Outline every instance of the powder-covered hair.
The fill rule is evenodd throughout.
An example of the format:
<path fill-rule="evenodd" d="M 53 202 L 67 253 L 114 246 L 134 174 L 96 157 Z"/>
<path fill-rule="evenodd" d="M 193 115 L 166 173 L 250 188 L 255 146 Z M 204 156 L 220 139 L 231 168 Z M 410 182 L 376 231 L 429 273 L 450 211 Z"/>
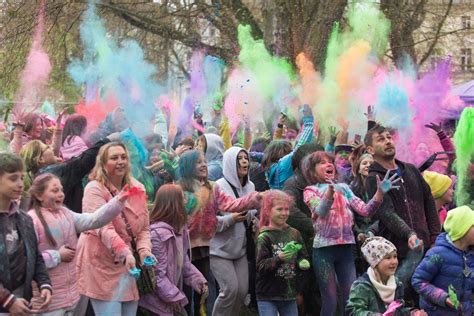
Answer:
<path fill-rule="evenodd" d="M 184 202 L 184 195 L 183 191 L 179 185 L 171 184 L 165 184 L 160 187 L 155 196 L 154 207 L 150 214 L 150 224 L 160 221 L 164 222 L 172 226 L 175 231 L 179 232 L 186 223 L 186 216 Z"/>
<path fill-rule="evenodd" d="M 328 152 L 322 151 L 316 151 L 307 156 L 303 159 L 302 166 L 302 171 L 304 176 L 310 185 L 314 184 L 322 182 L 321 181 L 316 174 L 315 169 L 316 165 L 320 163 L 323 159 L 327 159 L 334 164 L 335 160 L 334 156 Z M 335 172 L 337 177 L 337 168 L 334 168 Z"/>
<path fill-rule="evenodd" d="M 24 132 L 28 134 L 29 135 L 30 133 L 36 125 L 36 124 L 38 120 L 42 122 L 40 123 L 43 123 L 41 118 L 39 114 L 34 113 L 30 113 L 26 115 L 25 120 Z M 44 125 L 43 128 L 44 130 Z"/>
<path fill-rule="evenodd" d="M 38 197 L 42 195 L 46 190 L 50 181 L 54 179 L 59 179 L 58 177 L 50 173 L 45 173 L 40 175 L 34 179 L 29 190 L 29 194 L 31 198 L 30 203 L 29 209 L 34 209 L 35 213 L 39 219 L 45 231 L 47 241 L 54 247 L 57 247 L 57 243 L 53 236 L 49 227 L 41 211 L 42 204 Z"/>
<path fill-rule="evenodd" d="M 268 190 L 263 194 L 263 198 L 261 203 L 260 218 L 259 227 L 260 229 L 265 226 L 269 226 L 270 222 L 271 213 L 271 209 L 278 203 L 287 203 L 290 208 L 294 201 L 292 197 L 283 191 L 279 190 Z"/>
<path fill-rule="evenodd" d="M 26 192 L 30 187 L 35 176 L 38 172 L 41 167 L 39 161 L 43 152 L 43 146 L 45 145 L 42 141 L 38 140 L 31 140 L 22 147 L 19 154 L 24 161 L 26 174 L 24 180 L 25 188 Z"/>
<path fill-rule="evenodd" d="M 189 150 L 184 153 L 180 158 L 179 163 L 179 172 L 180 178 L 179 183 L 184 191 L 194 192 L 194 188 L 197 180 L 204 180 L 205 186 L 211 189 L 211 186 L 207 178 L 205 179 L 197 179 L 195 174 L 197 163 L 200 157 L 204 157 L 204 153 L 200 151 L 196 150 Z"/>

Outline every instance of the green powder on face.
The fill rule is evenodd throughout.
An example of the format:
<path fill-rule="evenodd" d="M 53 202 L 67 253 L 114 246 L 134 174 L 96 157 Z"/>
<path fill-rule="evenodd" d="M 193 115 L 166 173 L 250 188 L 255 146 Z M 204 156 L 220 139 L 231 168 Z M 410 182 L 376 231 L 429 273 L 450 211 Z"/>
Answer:
<path fill-rule="evenodd" d="M 456 173 L 458 180 L 456 188 L 456 202 L 458 206 L 470 204 L 472 200 L 470 189 L 473 180 L 468 177 L 469 166 L 474 162 L 474 108 L 465 108 L 462 113 L 454 135 L 454 143 L 456 150 L 456 160 L 454 164 Z"/>

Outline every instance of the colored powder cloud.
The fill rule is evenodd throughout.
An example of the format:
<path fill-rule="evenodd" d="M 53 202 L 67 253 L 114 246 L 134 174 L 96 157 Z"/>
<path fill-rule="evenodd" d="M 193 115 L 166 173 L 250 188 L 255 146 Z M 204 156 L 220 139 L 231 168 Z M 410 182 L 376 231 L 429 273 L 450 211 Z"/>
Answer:
<path fill-rule="evenodd" d="M 94 96 L 99 95 L 101 103 L 106 98 L 113 96 L 118 100 L 118 104 L 123 110 L 130 124 L 137 136 L 141 137 L 151 132 L 153 128 L 155 113 L 154 103 L 162 92 L 162 88 L 155 80 L 157 74 L 156 67 L 145 60 L 143 51 L 136 41 L 130 40 L 122 41 L 119 46 L 107 32 L 102 21 L 97 14 L 95 5 L 90 3 L 80 28 L 81 38 L 84 48 L 84 55 L 82 60 L 74 60 L 69 66 L 68 70 L 77 85 L 84 85 L 86 90 L 86 107 Z M 95 113 L 90 113 L 89 117 Z"/>
<path fill-rule="evenodd" d="M 472 185 L 473 179 L 469 177 L 469 169 L 474 162 L 474 108 L 465 108 L 461 114 L 454 136 L 454 142 L 456 149 L 455 169 L 458 179 L 456 190 L 456 204 L 459 206 L 473 203 L 473 198 Z"/>
<path fill-rule="evenodd" d="M 20 75 L 19 89 L 16 93 L 16 99 L 21 102 L 15 105 L 14 112 L 22 111 L 29 112 L 36 110 L 41 104 L 40 102 L 44 96 L 44 91 L 47 86 L 50 72 L 51 72 L 51 65 L 49 58 L 42 45 L 44 29 L 44 20 L 45 0 L 42 0 L 40 4 L 37 17 L 37 23 L 33 37 L 32 43 L 32 47 L 27 57 L 26 64 Z"/>

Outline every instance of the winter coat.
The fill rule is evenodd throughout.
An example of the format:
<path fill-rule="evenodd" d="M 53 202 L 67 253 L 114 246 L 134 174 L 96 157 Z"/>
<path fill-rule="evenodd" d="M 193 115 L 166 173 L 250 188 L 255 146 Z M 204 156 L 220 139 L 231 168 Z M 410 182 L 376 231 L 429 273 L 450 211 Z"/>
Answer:
<path fill-rule="evenodd" d="M 64 160 L 65 161 L 69 160 L 75 157 L 78 157 L 83 152 L 88 149 L 88 147 L 85 142 L 81 137 L 77 136 L 71 136 L 66 138 L 61 147 L 60 150 L 61 155 Z"/>
<path fill-rule="evenodd" d="M 51 165 L 41 169 L 39 173 L 51 173 L 57 176 L 60 180 L 65 194 L 64 205 L 68 207 L 71 210 L 78 213 L 82 213 L 82 201 L 84 193 L 83 182 L 82 184 L 83 179 L 93 168 L 95 166 L 96 160 L 100 147 L 111 141 L 109 139 L 105 138 L 98 142 L 90 148 L 84 151 L 81 155 L 63 163 Z"/>
<path fill-rule="evenodd" d="M 303 259 L 309 259 L 301 236 L 296 229 L 287 226 L 281 230 L 268 227 L 264 227 L 260 230 L 257 241 L 257 251 L 256 294 L 258 300 L 294 300 L 297 293 L 296 289 L 298 262 Z M 285 245 L 293 241 L 303 246 L 293 258 L 287 262 L 282 261 L 278 256 L 280 252 L 282 252 Z"/>
<path fill-rule="evenodd" d="M 303 127 L 298 140 L 292 152 L 279 159 L 278 162 L 272 164 L 269 168 L 266 173 L 267 181 L 271 189 L 282 189 L 285 181 L 293 175 L 293 169 L 291 165 L 291 161 L 294 153 L 301 145 L 308 143 L 311 141 L 313 135 L 314 119 L 311 115 L 303 118 Z"/>
<path fill-rule="evenodd" d="M 178 302 L 183 306 L 187 305 L 188 301 L 183 291 L 183 283 L 191 287 L 196 290 L 200 290 L 202 285 L 207 282 L 203 275 L 199 271 L 191 262 L 189 258 L 189 233 L 186 226 L 181 234 L 176 233 L 170 225 L 164 222 L 156 222 L 150 225 L 152 248 L 152 252 L 158 260 L 156 267 L 155 265 L 156 277 L 156 284 L 155 292 L 146 295 L 140 298 L 139 305 L 156 314 L 166 316 L 170 316 L 174 315 L 170 304 Z M 181 254 L 183 262 L 178 263 L 177 259 Z"/>
<path fill-rule="evenodd" d="M 151 245 L 149 227 L 149 216 L 147 208 L 145 190 L 142 184 L 132 178 L 131 186 L 141 188 L 143 193 L 129 197 L 122 212 L 122 216 L 118 216 L 110 223 L 99 229 L 87 231 L 80 236 L 76 256 L 77 256 L 78 282 L 79 293 L 91 298 L 107 301 L 138 301 L 139 295 L 135 280 L 129 276 L 128 272 L 122 263 L 126 256 L 132 255 L 131 238 L 127 231 L 124 216 L 130 225 L 133 234 L 136 240 L 136 245 L 139 252 L 146 250 L 151 251 Z M 92 213 L 112 199 L 119 191 L 114 188 L 109 189 L 96 181 L 92 181 L 86 187 L 83 202 L 84 212 Z"/>
<path fill-rule="evenodd" d="M 210 242 L 210 255 L 216 256 L 224 259 L 235 260 L 240 258 L 246 254 L 246 230 L 244 222 L 234 223 L 232 213 L 228 213 L 225 209 L 221 209 L 217 218 L 218 221 L 215 235 Z M 244 149 L 239 147 L 231 147 L 224 153 L 223 162 L 224 169 L 223 170 L 224 177 L 215 182 L 225 193 L 234 198 L 242 197 L 256 191 L 254 185 L 249 179 L 247 174 L 243 187 L 237 175 L 237 159 L 238 155 L 241 151 L 248 152 Z M 247 224 L 250 225 L 252 218 L 256 216 L 257 210 L 252 210 L 247 213 Z M 235 195 L 233 188 L 237 191 L 238 196 Z"/>
<path fill-rule="evenodd" d="M 310 250 L 308 247 L 312 248 L 313 241 L 315 233 L 312 220 L 312 215 L 311 211 L 304 201 L 303 198 L 303 190 L 309 185 L 303 175 L 298 171 L 285 182 L 283 189 L 286 193 L 293 197 L 294 203 L 290 209 L 290 213 L 287 222 L 287 224 L 296 229 L 300 232 L 309 252 Z"/>
<path fill-rule="evenodd" d="M 353 228 L 356 238 L 358 234 L 362 233 L 364 234 L 371 233 L 374 235 L 378 235 L 379 220 L 377 220 L 372 217 L 365 217 L 355 213 L 354 216 L 355 224 Z M 365 187 L 362 187 L 362 183 L 356 178 L 351 182 L 350 187 L 353 193 L 358 197 L 365 202 L 368 202 L 368 197 L 365 191 Z"/>
<path fill-rule="evenodd" d="M 442 233 L 437 238 L 434 247 L 429 250 L 413 274 L 412 281 L 413 288 L 420 294 L 420 308 L 424 309 L 430 316 L 443 315 L 472 315 L 472 298 L 474 283 L 474 257 L 471 250 L 463 251 L 454 246 L 446 233 Z M 457 311 L 452 308 L 447 306 L 445 302 L 448 297 L 448 289 L 451 284 L 454 288 L 458 299 L 461 304 L 460 310 Z"/>
<path fill-rule="evenodd" d="M 191 210 L 187 210 L 188 214 L 188 224 L 190 235 L 192 248 L 209 246 L 211 238 L 215 235 L 217 227 L 218 221 L 216 216 L 219 210 L 226 210 L 232 213 L 258 208 L 260 205 L 257 192 L 250 193 L 238 199 L 233 198 L 222 190 L 218 185 L 210 181 L 211 189 L 204 185 L 202 185 L 193 193 L 191 197 L 196 200 L 196 204 Z"/>
<path fill-rule="evenodd" d="M 224 144 L 222 139 L 220 136 L 213 134 L 204 134 L 206 141 L 206 148 L 205 157 L 207 161 L 208 167 L 208 180 L 215 181 L 223 177 L 222 162 L 224 150 Z"/>
<path fill-rule="evenodd" d="M 99 228 L 103 226 L 117 216 L 123 208 L 123 204 L 114 198 L 94 213 L 77 214 L 64 207 L 56 211 L 43 208 L 41 210 L 43 217 L 49 228 L 57 244 L 56 246 L 51 245 L 46 236 L 45 229 L 34 210 L 31 210 L 27 213 L 32 217 L 36 234 L 38 238 L 38 247 L 41 252 L 47 268 L 52 284 L 54 291 L 51 302 L 48 307 L 48 311 L 53 311 L 74 306 L 79 301 L 79 293 L 77 287 L 77 279 L 76 264 L 75 260 L 68 262 L 61 262 L 59 251 L 60 248 L 65 245 L 73 249 L 77 248 L 78 234 L 87 230 Z"/>
<path fill-rule="evenodd" d="M 380 202 L 372 199 L 366 204 L 361 199 L 354 195 L 347 184 L 343 183 L 337 184 L 333 200 L 326 199 L 326 192 L 328 188 L 328 184 L 324 183 L 322 184 L 317 184 L 306 187 L 303 194 L 304 201 L 313 213 L 313 217 L 315 236 L 313 246 L 315 248 L 319 248 L 336 245 L 355 244 L 355 240 L 352 228 L 354 221 L 353 210 L 363 216 L 370 216 L 374 214 L 380 206 Z"/>
<path fill-rule="evenodd" d="M 381 315 L 389 308 L 381 298 L 379 293 L 372 283 L 367 273 L 365 273 L 357 279 L 352 285 L 348 300 L 346 306 L 346 314 L 350 316 L 372 316 Z M 394 316 L 410 315 L 410 309 L 403 306 L 404 288 L 402 282 L 396 279 L 397 289 L 396 287 L 394 300 L 402 302 L 402 306 L 398 308 Z"/>
<path fill-rule="evenodd" d="M 382 204 L 379 210 L 376 214 L 375 218 L 380 220 L 379 225 L 379 234 L 394 243 L 398 251 L 399 257 L 403 258 L 407 255 L 408 247 L 407 240 L 414 232 L 424 243 L 425 249 L 428 249 L 441 230 L 439 218 L 431 192 L 429 187 L 416 167 L 413 165 L 396 160 L 402 180 L 397 183 L 401 188 L 397 190 L 390 190 L 385 196 Z M 382 179 L 388 171 L 375 161 L 369 168 L 369 175 L 366 181 L 366 191 L 369 197 L 373 196 L 377 189 L 376 174 Z M 394 174 L 397 171 L 390 171 L 390 175 Z"/>
<path fill-rule="evenodd" d="M 12 273 L 13 267 L 9 265 L 14 258 L 7 253 L 6 238 L 8 230 L 7 221 L 11 220 L 15 221 L 20 242 L 24 242 L 24 249 L 26 257 L 26 266 L 24 278 L 23 289 L 21 297 L 29 301 L 32 299 L 32 281 L 34 280 L 38 285 L 40 289 L 48 289 L 52 290 L 51 284 L 43 258 L 38 248 L 38 243 L 37 238 L 34 232 L 34 227 L 32 219 L 24 212 L 18 209 L 16 203 L 12 203 L 8 213 L 0 213 L 0 313 L 8 313 L 5 307 L 13 298 L 12 292 L 17 288 L 13 288 L 12 279 Z"/>

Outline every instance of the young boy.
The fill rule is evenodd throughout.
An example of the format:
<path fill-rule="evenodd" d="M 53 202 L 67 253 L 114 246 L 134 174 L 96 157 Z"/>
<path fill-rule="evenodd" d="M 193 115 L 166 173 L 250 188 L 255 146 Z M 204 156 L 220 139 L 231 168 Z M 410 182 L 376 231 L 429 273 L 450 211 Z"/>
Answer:
<path fill-rule="evenodd" d="M 470 249 L 474 244 L 474 211 L 467 206 L 461 206 L 449 211 L 444 226 L 446 232 L 439 235 L 433 248 L 429 250 L 412 277 L 412 284 L 414 288 L 420 295 L 420 307 L 427 311 L 430 316 L 443 315 L 473 315 L 471 296 L 474 288 L 473 270 L 474 266 L 474 257 Z"/>
<path fill-rule="evenodd" d="M 22 160 L 16 155 L 9 153 L 0 153 L 0 315 L 26 315 L 39 312 L 31 309 L 29 301 L 32 297 L 32 280 L 36 281 L 40 290 L 41 297 L 43 301 L 39 307 L 40 311 L 47 306 L 51 299 L 52 287 L 43 258 L 38 249 L 37 240 L 32 220 L 27 214 L 18 209 L 17 202 L 23 190 L 23 177 L 24 169 Z"/>

